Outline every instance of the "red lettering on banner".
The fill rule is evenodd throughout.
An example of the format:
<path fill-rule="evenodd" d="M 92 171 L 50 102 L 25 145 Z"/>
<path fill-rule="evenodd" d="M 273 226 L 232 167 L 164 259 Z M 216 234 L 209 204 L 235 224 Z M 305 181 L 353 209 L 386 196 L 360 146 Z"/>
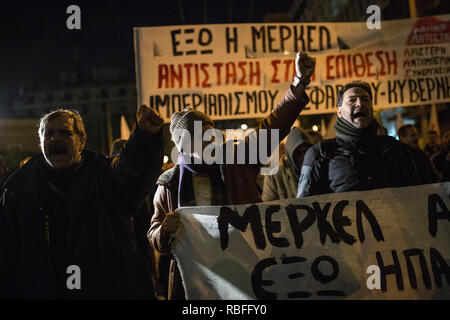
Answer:
<path fill-rule="evenodd" d="M 349 78 L 356 77 L 360 78 L 367 77 L 376 77 L 378 72 L 378 76 L 397 75 L 397 67 L 398 63 L 396 53 L 395 51 L 389 51 L 377 50 L 379 51 L 372 52 L 348 54 L 328 55 L 325 59 L 326 63 L 325 64 L 326 72 L 325 70 L 326 79 L 329 80 L 344 78 Z"/>
<path fill-rule="evenodd" d="M 253 82 L 253 78 L 256 78 L 256 85 L 260 85 L 260 76 L 261 78 L 260 70 L 260 66 L 259 61 L 257 61 L 255 62 L 256 68 L 256 70 L 253 70 L 253 62 L 250 62 L 250 83 L 252 86 Z"/>
<path fill-rule="evenodd" d="M 394 51 L 392 51 L 393 56 L 391 60 L 389 57 L 389 53 L 387 52 L 385 52 L 387 62 L 388 66 L 388 73 L 396 75 L 397 73 L 397 63 L 396 52 Z M 393 66 L 393 72 L 391 72 L 391 66 Z"/>
<path fill-rule="evenodd" d="M 337 55 L 336 58 L 336 76 L 337 78 L 341 78 L 341 74 L 340 72 L 342 69 L 342 77 L 347 77 L 346 69 L 345 55 Z"/>
<path fill-rule="evenodd" d="M 223 63 L 215 63 L 212 65 L 216 68 L 217 84 L 219 87 L 221 84 L 221 68 L 223 65 Z"/>
<path fill-rule="evenodd" d="M 206 69 L 207 65 L 208 66 L 210 65 L 207 63 L 203 63 L 199 65 L 201 69 L 204 73 L 205 77 L 204 76 L 204 81 L 202 83 L 202 87 L 211 87 L 211 85 L 208 81 L 209 79 L 209 75 L 207 70 Z"/>
<path fill-rule="evenodd" d="M 358 53 L 353 56 L 353 63 L 355 74 L 355 76 L 359 77 L 363 77 L 365 73 L 366 69 L 366 67 L 364 63 L 364 59 L 361 53 Z M 358 63 L 357 58 L 359 58 L 359 62 Z M 360 69 L 363 72 L 359 72 Z"/>
<path fill-rule="evenodd" d="M 169 84 L 169 70 L 167 65 L 165 64 L 161 64 L 159 65 L 158 66 L 158 88 L 161 88 L 163 85 L 163 81 L 165 81 L 165 87 L 167 88 Z"/>
<path fill-rule="evenodd" d="M 326 78 L 329 80 L 334 79 L 334 76 L 331 75 L 331 72 L 334 68 L 332 64 L 331 65 L 331 60 L 336 56 L 332 55 L 331 55 L 326 57 Z"/>
<path fill-rule="evenodd" d="M 199 68 L 198 64 L 196 64 L 194 65 L 195 71 L 195 78 L 196 82 L 195 83 L 195 87 L 199 87 L 200 83 L 199 76 Z"/>
<path fill-rule="evenodd" d="M 410 33 L 406 42 L 407 45 L 414 45 L 433 44 L 446 43 L 450 42 L 450 21 L 442 21 L 437 19 L 433 17 L 425 17 L 427 18 L 422 18 L 417 21 L 412 28 Z"/>
<path fill-rule="evenodd" d="M 282 81 L 289 83 L 291 83 L 296 75 L 295 64 L 293 59 L 289 59 L 281 60 L 277 59 L 271 61 L 272 70 L 273 70 L 272 76 L 270 82 L 273 83 L 279 83 Z M 315 71 L 311 77 L 311 81 L 315 81 Z M 259 85 L 259 78 L 258 83 Z M 281 75 L 284 74 L 284 76 Z"/>
<path fill-rule="evenodd" d="M 193 65 L 190 63 L 186 63 L 188 64 L 184 64 L 184 66 L 186 70 L 187 86 L 189 89 L 191 86 L 191 69 Z"/>
<path fill-rule="evenodd" d="M 381 68 L 379 74 L 380 76 L 384 76 L 386 75 L 384 62 L 382 57 L 383 53 L 383 51 L 379 50 L 378 52 L 377 50 L 375 54 L 377 58 L 381 65 Z"/>
<path fill-rule="evenodd" d="M 182 66 L 180 65 L 178 65 L 178 72 L 176 72 L 175 67 L 175 66 L 171 64 L 170 67 L 170 84 L 171 88 L 174 88 L 175 86 L 175 80 L 177 80 L 179 85 L 178 87 L 181 88 L 182 86 L 183 81 Z"/>
<path fill-rule="evenodd" d="M 231 78 L 232 82 L 230 83 L 235 84 L 236 82 L 236 68 L 234 63 L 232 62 L 228 62 L 230 63 L 226 63 L 225 68 L 226 66 L 226 77 L 225 75 L 226 80 L 225 84 L 229 84 Z"/>
<path fill-rule="evenodd" d="M 234 85 L 244 86 L 253 85 L 260 85 L 262 73 L 260 61 L 254 61 L 250 62 L 246 61 L 233 61 L 225 63 L 221 62 L 209 63 L 195 63 L 173 64 L 159 64 L 157 73 L 158 77 L 157 83 L 158 89 L 189 88 L 208 88 L 213 86 Z M 280 76 L 282 71 L 281 68 L 277 68 L 277 72 L 271 79 L 281 82 Z"/>
<path fill-rule="evenodd" d="M 241 74 L 242 74 L 241 78 L 238 83 L 240 85 L 245 85 L 247 84 L 245 80 L 246 75 L 246 71 L 244 67 L 247 63 L 247 62 L 242 61 L 238 63 L 239 69 L 241 70 Z"/>
<path fill-rule="evenodd" d="M 294 61 L 295 60 L 289 59 L 284 61 L 285 67 L 285 82 L 289 82 L 292 81 L 292 80 L 296 74 L 295 67 L 293 67 Z M 290 71 L 291 69 L 292 67 L 292 71 Z"/>
<path fill-rule="evenodd" d="M 352 77 L 353 75 L 353 69 L 351 61 L 351 55 L 348 55 L 347 58 L 348 75 L 348 77 Z"/>
<path fill-rule="evenodd" d="M 368 77 L 372 77 L 376 75 L 376 73 L 372 72 L 371 73 L 371 68 L 373 65 L 373 63 L 371 62 L 369 57 L 372 56 L 373 53 L 372 52 L 368 52 L 366 53 L 365 54 L 365 62 L 367 66 L 367 75 Z"/>
<path fill-rule="evenodd" d="M 278 67 L 277 67 L 280 62 L 280 60 L 273 60 L 272 59 L 271 64 L 274 70 L 273 75 L 271 79 L 271 83 L 279 83 L 280 81 L 277 77 L 278 71 Z"/>

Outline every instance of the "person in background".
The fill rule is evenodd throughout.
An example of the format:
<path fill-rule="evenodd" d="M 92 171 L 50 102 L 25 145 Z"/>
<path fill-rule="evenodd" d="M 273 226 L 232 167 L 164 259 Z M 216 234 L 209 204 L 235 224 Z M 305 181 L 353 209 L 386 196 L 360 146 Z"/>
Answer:
<path fill-rule="evenodd" d="M 423 184 L 434 183 L 438 181 L 438 177 L 434 166 L 426 152 L 420 149 L 418 143 L 419 137 L 418 132 L 415 126 L 411 124 L 406 124 L 399 128 L 397 133 L 401 142 L 407 145 L 411 148 L 411 152 L 414 158 L 415 164 L 417 171 L 421 177 L 421 181 Z"/>
<path fill-rule="evenodd" d="M 145 259 L 148 273 L 152 281 L 156 296 L 158 299 L 158 290 L 157 273 L 157 265 L 155 261 L 154 249 L 149 244 L 147 237 L 147 232 L 150 226 L 150 222 L 154 211 L 152 201 L 156 189 L 154 186 L 139 206 L 135 214 L 133 214 L 130 218 L 131 229 L 139 247 L 140 251 Z M 113 141 L 109 157 L 114 157 L 119 156 L 122 149 L 127 144 L 127 139 L 118 138 Z"/>
<path fill-rule="evenodd" d="M 427 143 L 425 146 L 424 150 L 429 156 L 431 158 L 436 154 L 442 150 L 442 148 L 439 136 L 437 132 L 433 130 L 431 130 L 427 132 Z"/>
<path fill-rule="evenodd" d="M 377 133 L 377 135 L 383 136 L 387 136 L 388 134 L 388 130 L 386 129 L 387 128 L 381 125 L 379 125 Z"/>
<path fill-rule="evenodd" d="M 312 145 L 311 139 L 308 133 L 302 129 L 294 127 L 287 137 L 285 145 L 285 153 L 281 159 L 278 172 L 272 175 L 266 175 L 264 178 L 264 183 L 262 197 L 262 201 L 267 201 L 290 198 L 295 198 L 297 193 L 297 188 L 304 157 L 306 152 Z"/>
<path fill-rule="evenodd" d="M 314 145 L 319 142 L 323 141 L 323 138 L 321 134 L 317 131 L 311 130 L 313 129 L 309 129 L 306 131 L 310 137 L 312 144 Z"/>
<path fill-rule="evenodd" d="M 418 132 L 415 126 L 411 124 L 406 124 L 397 129 L 397 135 L 398 135 L 400 142 L 401 142 L 409 146 L 414 149 L 418 149 L 419 147 L 419 137 Z"/>
<path fill-rule="evenodd" d="M 432 160 L 437 170 L 439 177 L 440 181 L 445 182 L 450 181 L 450 130 L 448 129 L 442 132 L 442 150 L 433 156 Z"/>

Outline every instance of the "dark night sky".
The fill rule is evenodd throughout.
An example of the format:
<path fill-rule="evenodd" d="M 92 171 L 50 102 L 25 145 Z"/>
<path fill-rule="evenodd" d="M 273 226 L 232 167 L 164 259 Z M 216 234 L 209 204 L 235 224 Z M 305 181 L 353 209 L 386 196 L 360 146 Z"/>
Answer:
<path fill-rule="evenodd" d="M 1 70 L 0 89 L 10 88 L 14 91 L 25 83 L 56 79 L 58 72 L 74 69 L 77 64 L 83 69 L 88 70 L 93 66 L 134 66 L 134 59 L 132 27 L 139 26 L 174 25 L 181 23 L 177 0 L 156 1 L 152 0 L 144 1 L 131 0 L 123 1 L 14 1 L 0 5 L 0 38 L 2 46 L 0 53 L 0 66 Z M 207 0 L 208 23 L 262 22 L 263 16 L 268 12 L 287 11 L 293 1 L 287 0 L 267 1 L 255 0 L 252 14 L 249 20 L 251 0 Z M 204 24 L 203 0 L 182 0 L 185 24 Z M 72 4 L 77 4 L 81 9 L 81 30 L 67 30 L 66 25 L 66 8 Z M 79 62 L 74 61 L 74 51 L 78 52 Z"/>

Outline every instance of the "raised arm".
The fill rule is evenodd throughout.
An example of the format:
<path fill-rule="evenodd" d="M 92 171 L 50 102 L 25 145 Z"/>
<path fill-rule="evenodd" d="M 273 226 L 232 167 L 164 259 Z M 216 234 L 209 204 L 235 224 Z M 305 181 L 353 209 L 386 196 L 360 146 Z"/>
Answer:
<path fill-rule="evenodd" d="M 282 140 L 288 135 L 293 124 L 304 107 L 309 103 L 309 99 L 305 91 L 315 68 L 315 59 L 309 56 L 305 53 L 297 53 L 295 63 L 296 75 L 292 84 L 276 107 L 267 118 L 263 120 L 260 126 L 260 129 L 279 129 L 280 131 L 279 139 Z"/>
<path fill-rule="evenodd" d="M 119 155 L 113 159 L 111 163 L 110 178 L 114 184 L 113 189 L 119 197 L 127 199 L 137 206 L 150 190 L 160 173 L 163 160 L 163 153 L 162 130 L 163 120 L 155 110 L 142 105 L 137 112 L 137 123 L 130 136 L 128 141 L 121 151 Z"/>
<path fill-rule="evenodd" d="M 307 86 L 314 71 L 315 65 L 315 59 L 309 56 L 305 53 L 297 53 L 295 62 L 296 74 L 294 81 L 275 108 L 260 124 L 255 134 L 248 135 L 243 143 L 246 143 L 246 155 L 250 155 L 251 151 L 252 139 L 257 139 L 258 154 L 262 154 L 270 156 L 278 145 L 289 133 L 292 126 L 305 106 L 309 103 L 309 99 L 305 91 Z M 267 130 L 267 144 L 260 145 L 259 140 L 261 136 L 261 129 Z M 278 130 L 278 140 L 272 143 L 272 130 Z M 259 149 L 262 145 L 266 148 L 262 153 Z M 254 167 L 257 168 L 265 163 L 259 163 Z M 245 163 L 249 163 L 247 158 Z"/>

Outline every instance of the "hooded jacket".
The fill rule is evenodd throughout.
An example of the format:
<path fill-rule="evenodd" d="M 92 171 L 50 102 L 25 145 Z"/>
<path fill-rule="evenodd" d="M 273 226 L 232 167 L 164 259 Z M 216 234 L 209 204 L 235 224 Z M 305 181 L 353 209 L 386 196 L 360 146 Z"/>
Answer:
<path fill-rule="evenodd" d="M 285 153 L 281 158 L 279 169 L 275 174 L 265 176 L 262 197 L 262 201 L 270 201 L 280 199 L 284 199 L 295 198 L 297 193 L 297 187 L 301 169 L 294 161 L 294 153 L 297 148 L 304 143 L 312 144 L 308 133 L 301 129 L 297 128 L 292 128 L 290 133 L 287 137 L 285 145 Z"/>

